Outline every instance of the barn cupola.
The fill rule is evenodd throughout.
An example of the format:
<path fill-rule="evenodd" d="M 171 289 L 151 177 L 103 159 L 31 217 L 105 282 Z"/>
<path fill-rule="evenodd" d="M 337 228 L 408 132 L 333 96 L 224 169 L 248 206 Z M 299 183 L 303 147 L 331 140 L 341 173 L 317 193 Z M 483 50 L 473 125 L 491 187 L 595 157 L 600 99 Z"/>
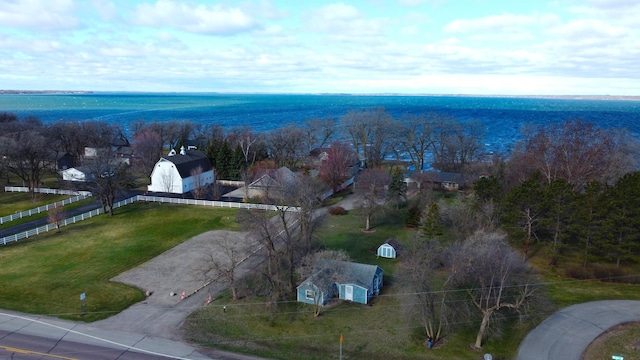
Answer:
<path fill-rule="evenodd" d="M 182 155 L 186 155 L 186 151 L 184 146 L 181 146 L 180 150 L 180 154 Z"/>

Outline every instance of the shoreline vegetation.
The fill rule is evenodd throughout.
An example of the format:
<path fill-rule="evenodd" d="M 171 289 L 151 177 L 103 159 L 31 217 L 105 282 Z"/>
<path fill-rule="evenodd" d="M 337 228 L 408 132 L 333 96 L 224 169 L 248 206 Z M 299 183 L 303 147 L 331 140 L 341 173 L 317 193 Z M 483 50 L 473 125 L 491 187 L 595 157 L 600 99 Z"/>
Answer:
<path fill-rule="evenodd" d="M 459 97 L 482 98 L 524 98 L 547 99 L 589 100 L 617 100 L 640 101 L 640 95 L 575 95 L 529 94 L 519 94 L 515 95 L 505 94 L 432 94 L 410 93 L 250 93 L 239 93 L 248 95 L 252 94 L 287 95 L 312 95 L 321 96 L 325 95 L 362 96 L 395 96 L 438 97 Z M 164 92 L 142 91 L 101 91 L 79 90 L 26 90 L 0 89 L 0 95 L 70 95 L 89 94 L 114 93 L 138 93 L 142 94 L 146 93 L 167 94 L 216 94 L 220 95 L 229 94 L 240 94 L 238 93 L 228 93 L 211 91 L 209 92 Z"/>

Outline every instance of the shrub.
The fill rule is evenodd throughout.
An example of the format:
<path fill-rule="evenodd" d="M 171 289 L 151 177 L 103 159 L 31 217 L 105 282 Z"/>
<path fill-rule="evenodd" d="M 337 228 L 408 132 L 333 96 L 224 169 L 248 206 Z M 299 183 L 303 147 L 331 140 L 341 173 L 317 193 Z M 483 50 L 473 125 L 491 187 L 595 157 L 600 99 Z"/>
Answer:
<path fill-rule="evenodd" d="M 582 280 L 589 279 L 593 279 L 593 273 L 591 269 L 585 268 L 581 266 L 574 266 L 567 268 L 565 271 L 566 276 L 567 276 L 571 278 Z"/>
<path fill-rule="evenodd" d="M 632 282 L 632 277 L 628 276 L 631 273 L 620 267 L 610 264 L 604 264 L 600 265 L 594 265 L 594 274 L 595 278 L 603 281 L 610 282 L 621 282 L 623 283 Z"/>
<path fill-rule="evenodd" d="M 332 206 L 328 208 L 328 210 L 329 214 L 334 215 L 346 215 L 347 213 L 347 212 L 343 207 L 339 206 Z"/>

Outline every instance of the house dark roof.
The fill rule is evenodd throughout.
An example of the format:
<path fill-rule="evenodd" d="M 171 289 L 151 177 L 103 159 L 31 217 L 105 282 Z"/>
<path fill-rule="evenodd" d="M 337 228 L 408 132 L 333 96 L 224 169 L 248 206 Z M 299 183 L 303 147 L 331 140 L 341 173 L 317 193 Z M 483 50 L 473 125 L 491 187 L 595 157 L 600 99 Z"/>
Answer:
<path fill-rule="evenodd" d="M 203 172 L 209 171 L 213 168 L 208 158 L 202 151 L 196 150 L 189 150 L 191 151 L 186 151 L 184 155 L 178 153 L 174 155 L 170 156 L 163 157 L 164 159 L 173 163 L 176 167 L 182 179 L 192 176 L 192 170 L 196 169 L 201 166 Z"/>
<path fill-rule="evenodd" d="M 448 172 L 428 171 L 422 172 L 406 170 L 402 172 L 405 178 L 426 180 L 432 182 L 436 182 L 441 183 L 446 182 L 462 184 L 464 181 L 464 177 L 461 173 L 453 172 Z"/>

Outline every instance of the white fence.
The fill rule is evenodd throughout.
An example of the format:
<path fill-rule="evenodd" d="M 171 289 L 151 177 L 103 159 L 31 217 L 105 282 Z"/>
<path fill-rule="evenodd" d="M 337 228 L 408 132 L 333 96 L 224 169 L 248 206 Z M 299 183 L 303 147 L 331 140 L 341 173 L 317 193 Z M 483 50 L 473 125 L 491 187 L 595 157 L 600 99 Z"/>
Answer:
<path fill-rule="evenodd" d="M 155 202 L 177 204 L 217 207 L 253 209 L 270 210 L 274 211 L 280 209 L 280 206 L 261 204 L 239 203 L 188 199 L 162 197 L 138 195 L 113 204 L 114 209 L 139 201 Z M 58 224 L 49 224 L 30 230 L 16 234 L 0 238 L 0 244 L 5 245 L 10 242 L 14 242 L 44 233 L 49 231 L 58 229 L 58 227 L 64 226 L 75 223 L 78 221 L 84 220 L 103 213 L 102 207 L 89 212 L 66 219 Z M 299 211 L 300 209 L 296 207 L 287 207 L 286 211 Z"/>
<path fill-rule="evenodd" d="M 43 188 L 35 188 L 33 192 L 39 193 L 52 194 L 65 195 L 69 195 L 73 196 L 76 195 L 80 195 L 91 196 L 91 192 L 85 191 L 76 191 L 59 189 Z M 29 187 L 14 187 L 6 186 L 4 189 L 5 192 L 29 192 Z"/>
<path fill-rule="evenodd" d="M 41 206 L 37 208 L 27 210 L 17 213 L 2 217 L 0 217 L 0 225 L 9 222 L 19 219 L 37 214 L 48 211 L 50 209 L 58 206 L 62 206 L 86 199 L 87 197 L 91 196 L 90 192 L 88 195 L 80 195 L 54 203 Z"/>

